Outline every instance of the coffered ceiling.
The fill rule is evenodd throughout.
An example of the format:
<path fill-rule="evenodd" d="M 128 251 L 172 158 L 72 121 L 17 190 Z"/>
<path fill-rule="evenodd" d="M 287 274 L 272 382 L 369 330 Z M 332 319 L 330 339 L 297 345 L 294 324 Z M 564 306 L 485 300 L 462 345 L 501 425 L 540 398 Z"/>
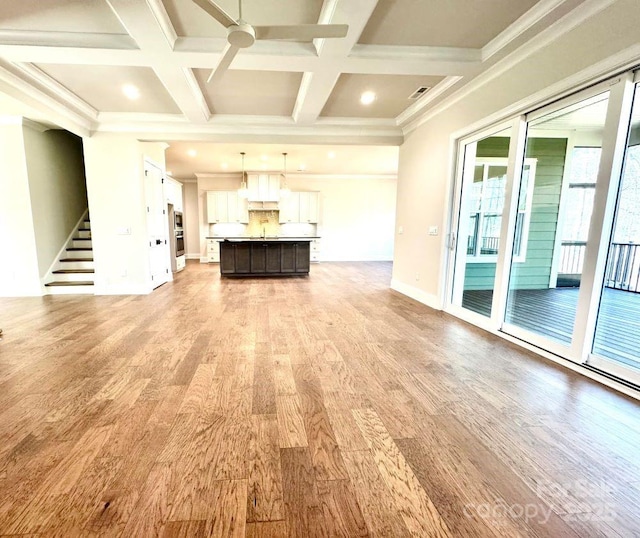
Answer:
<path fill-rule="evenodd" d="M 405 127 L 434 105 L 528 42 L 583 2 L 583 0 L 243 0 L 243 18 L 254 25 L 335 23 L 349 25 L 346 37 L 305 42 L 261 40 L 239 52 L 220 79 L 207 83 L 208 74 L 219 64 L 227 43 L 225 29 L 191 0 L 24 0 L 0 2 L 0 90 L 9 98 L 0 100 L 0 114 L 19 113 L 9 104 L 19 102 L 20 110 L 86 137 L 95 132 L 129 132 L 144 140 L 278 143 L 282 142 L 396 145 L 402 143 Z M 216 0 L 234 19 L 238 16 L 237 0 Z M 369 106 L 359 103 L 363 91 L 374 91 L 377 97 Z M 132 100 L 123 94 L 123 85 L 135 85 L 140 96 Z M 431 88 L 417 100 L 408 97 L 420 86 Z"/>

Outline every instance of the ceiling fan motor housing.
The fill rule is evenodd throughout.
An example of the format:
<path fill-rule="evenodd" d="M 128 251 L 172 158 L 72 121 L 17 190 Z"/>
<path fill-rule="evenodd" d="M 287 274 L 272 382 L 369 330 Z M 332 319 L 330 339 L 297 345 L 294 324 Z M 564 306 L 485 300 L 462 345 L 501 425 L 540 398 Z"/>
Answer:
<path fill-rule="evenodd" d="M 253 27 L 246 23 L 242 22 L 238 24 L 227 27 L 228 34 L 227 39 L 230 44 L 239 48 L 246 48 L 251 46 L 255 41 L 255 32 Z"/>

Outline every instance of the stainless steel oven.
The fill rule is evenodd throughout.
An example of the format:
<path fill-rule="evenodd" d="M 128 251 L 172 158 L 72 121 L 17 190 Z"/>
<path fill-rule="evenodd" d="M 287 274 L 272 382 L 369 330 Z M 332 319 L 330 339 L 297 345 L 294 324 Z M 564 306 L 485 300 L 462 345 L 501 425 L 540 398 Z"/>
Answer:
<path fill-rule="evenodd" d="M 183 230 L 180 230 L 176 229 L 175 232 L 176 258 L 185 254 L 184 243 L 184 234 Z"/>
<path fill-rule="evenodd" d="M 182 230 L 183 228 L 183 213 L 175 210 L 174 215 L 174 229 L 177 230 Z"/>

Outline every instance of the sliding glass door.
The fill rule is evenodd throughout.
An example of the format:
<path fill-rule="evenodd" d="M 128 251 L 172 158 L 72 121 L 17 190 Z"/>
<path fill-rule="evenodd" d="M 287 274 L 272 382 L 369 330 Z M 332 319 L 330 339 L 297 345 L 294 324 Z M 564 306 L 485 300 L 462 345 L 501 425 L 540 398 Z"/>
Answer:
<path fill-rule="evenodd" d="M 638 75 L 625 74 L 501 125 L 460 141 L 457 184 L 457 200 L 453 215 L 452 256 L 447 310 L 489 330 L 502 332 L 577 363 L 640 385 L 640 95 Z"/>
<path fill-rule="evenodd" d="M 512 251 L 504 330 L 518 336 L 534 333 L 525 337 L 537 344 L 546 340 L 553 342 L 550 347 L 570 346 L 572 339 L 593 201 L 593 187 L 598 171 L 603 130 L 607 113 L 608 91 L 544 114 L 528 122 L 525 151 L 525 162 L 530 161 L 535 175 L 523 174 L 519 188 L 516 234 Z"/>
<path fill-rule="evenodd" d="M 640 375 L 640 92 L 636 86 L 632 114 L 624 159 L 623 170 L 617 191 L 613 230 L 608 244 L 606 267 L 601 292 L 595 333 L 590 364 L 614 373 L 620 377 L 632 377 L 639 385 Z"/>
<path fill-rule="evenodd" d="M 458 236 L 456 263 L 453 289 L 452 304 L 484 317 L 490 317 L 491 313 L 496 269 L 505 199 L 508 160 L 510 144 L 510 130 L 506 129 L 465 144 L 461 168 L 462 172 L 459 182 L 462 192 L 458 215 Z"/>

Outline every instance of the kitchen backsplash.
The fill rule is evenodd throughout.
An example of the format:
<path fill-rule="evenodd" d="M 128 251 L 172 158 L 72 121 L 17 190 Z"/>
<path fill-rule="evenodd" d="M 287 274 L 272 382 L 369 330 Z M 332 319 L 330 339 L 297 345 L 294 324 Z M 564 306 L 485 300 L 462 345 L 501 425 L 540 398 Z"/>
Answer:
<path fill-rule="evenodd" d="M 280 228 L 278 211 L 249 211 L 249 223 L 246 228 L 246 235 L 253 236 L 258 236 L 267 235 L 272 236 L 279 235 Z"/>

